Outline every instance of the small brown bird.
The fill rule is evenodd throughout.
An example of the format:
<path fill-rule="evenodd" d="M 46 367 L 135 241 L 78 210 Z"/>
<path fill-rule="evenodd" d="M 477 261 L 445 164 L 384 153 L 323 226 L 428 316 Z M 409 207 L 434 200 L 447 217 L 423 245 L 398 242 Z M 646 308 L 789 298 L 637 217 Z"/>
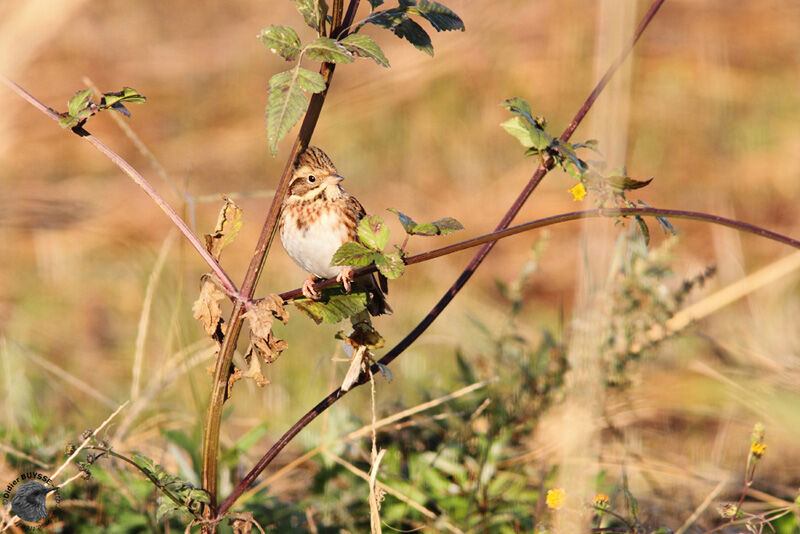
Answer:
<path fill-rule="evenodd" d="M 295 263 L 311 274 L 303 285 L 303 295 L 315 300 L 320 297 L 313 287 L 315 280 L 335 277 L 349 293 L 352 283 L 366 290 L 368 294 L 368 310 L 373 316 L 393 313 L 385 298 L 386 279 L 379 274 L 380 287 L 373 274 L 364 275 L 352 280 L 353 267 L 344 266 L 331 266 L 331 260 L 334 254 L 343 243 L 357 240 L 358 223 L 366 213 L 361 204 L 341 187 L 342 180 L 331 160 L 322 150 L 316 147 L 308 147 L 296 160 L 287 195 L 283 201 L 279 224 L 280 237 L 284 248 Z"/>

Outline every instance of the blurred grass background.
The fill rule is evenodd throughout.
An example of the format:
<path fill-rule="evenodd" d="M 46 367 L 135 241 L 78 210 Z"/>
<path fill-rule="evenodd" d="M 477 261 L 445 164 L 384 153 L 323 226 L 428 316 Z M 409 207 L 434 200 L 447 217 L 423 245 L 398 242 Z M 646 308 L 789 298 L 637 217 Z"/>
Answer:
<path fill-rule="evenodd" d="M 393 65 L 388 72 L 365 60 L 339 67 L 312 142 L 331 154 L 347 186 L 373 214 L 393 206 L 421 220 L 453 215 L 467 228 L 451 238 L 411 240 L 412 253 L 490 231 L 531 175 L 537 162 L 522 157 L 521 147 L 497 126 L 507 115 L 497 104 L 510 96 L 522 96 L 560 132 L 597 81 L 615 31 L 607 3 L 586 0 L 473 2 L 452 0 L 446 4 L 462 17 L 468 31 L 433 35 L 434 60 L 391 35 L 368 27 Z M 113 405 L 130 398 L 133 360 L 147 285 L 171 225 L 146 196 L 107 160 L 4 89 L 0 93 L 0 193 L 5 201 L 0 217 L 0 353 L 2 357 L 3 427 L 37 438 L 43 450 L 59 449 L 72 435 L 103 420 Z M 629 60 L 629 79 L 601 98 L 574 140 L 598 137 L 601 149 L 622 143 L 613 153 L 635 178 L 656 178 L 638 197 L 655 206 L 707 211 L 742 219 L 788 235 L 800 235 L 796 207 L 800 196 L 800 35 L 796 30 L 800 5 L 794 1 L 728 2 L 668 0 Z M 266 150 L 264 110 L 268 77 L 287 67 L 254 38 L 267 24 L 289 24 L 311 37 L 289 0 L 238 0 L 202 6 L 192 2 L 43 0 L 0 4 L 0 69 L 52 108 L 63 109 L 86 75 L 104 92 L 131 85 L 149 98 L 127 121 L 155 155 L 178 188 L 196 196 L 271 190 L 280 174 L 290 141 L 273 160 Z M 605 392 L 595 413 L 606 413 L 626 436 L 618 442 L 599 435 L 597 466 L 632 465 L 632 483 L 650 492 L 640 473 L 659 471 L 672 499 L 659 501 L 665 514 L 688 515 L 722 476 L 737 477 L 753 421 L 765 422 L 771 453 L 762 463 L 769 491 L 788 499 L 800 482 L 798 400 L 798 277 L 792 274 L 705 319 L 688 338 L 664 344 L 657 357 L 636 368 L 630 390 Z M 428 332 L 393 367 L 395 381 L 379 387 L 380 413 L 387 413 L 453 389 L 455 348 L 480 346 L 471 316 L 498 327 L 504 320 L 494 279 L 513 280 L 537 235 L 527 234 L 501 242 L 467 287 Z M 333 363 L 335 326 L 317 326 L 296 311 L 282 333 L 291 347 L 265 373 L 272 383 L 263 389 L 239 383 L 223 428 L 223 443 L 229 444 L 253 425 L 268 420 L 269 432 L 252 454 L 264 449 L 340 380 L 347 363 Z M 142 385 L 150 384 L 172 357 L 204 337 L 190 315 L 204 266 L 179 238 L 169 251 L 154 293 L 143 352 Z M 575 308 L 585 249 L 603 232 L 614 233 L 612 221 L 556 227 L 525 297 L 520 326 L 534 340 L 543 326 L 561 331 Z M 791 252 L 773 243 L 696 223 L 673 221 L 682 237 L 674 252 L 678 277 L 690 277 L 715 262 L 720 272 L 705 291 L 718 289 Z M 128 429 L 124 445 L 164 458 L 164 429 L 194 430 L 202 424 L 208 392 L 207 360 L 181 372 L 149 401 Z M 398 340 L 421 318 L 469 260 L 468 251 L 414 267 L 389 290 L 395 315 L 376 321 L 389 344 Z M 319 443 L 323 431 L 355 429 L 368 414 L 368 391 L 356 391 L 303 433 L 286 457 Z M 170 202 L 190 216 L 187 206 L 107 116 L 98 116 L 87 126 L 150 179 Z M 221 261 L 236 282 L 241 280 L 270 200 L 263 197 L 237 200 L 245 212 L 245 228 Z M 566 191 L 574 182 L 552 172 L 520 213 L 518 222 L 582 207 Z M 305 276 L 276 245 L 260 280 L 259 295 L 297 287 Z M 220 202 L 201 202 L 191 220 L 199 234 L 212 230 Z M 558 430 L 556 411 L 541 424 L 531 450 L 547 456 L 547 436 Z M 636 25 L 648 2 L 629 2 L 626 16 Z M 85 384 L 70 382 L 41 366 L 46 360 Z M 0 480 L 13 479 L 11 467 L 0 463 Z M 664 239 L 653 225 L 654 244 Z"/>

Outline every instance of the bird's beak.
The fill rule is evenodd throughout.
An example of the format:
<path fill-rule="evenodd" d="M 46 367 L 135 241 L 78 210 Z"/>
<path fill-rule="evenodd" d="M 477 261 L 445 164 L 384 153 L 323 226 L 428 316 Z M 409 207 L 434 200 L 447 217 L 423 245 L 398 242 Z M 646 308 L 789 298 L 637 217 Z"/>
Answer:
<path fill-rule="evenodd" d="M 344 179 L 343 177 L 336 175 L 331 175 L 325 179 L 325 184 L 335 186 L 341 183 Z"/>

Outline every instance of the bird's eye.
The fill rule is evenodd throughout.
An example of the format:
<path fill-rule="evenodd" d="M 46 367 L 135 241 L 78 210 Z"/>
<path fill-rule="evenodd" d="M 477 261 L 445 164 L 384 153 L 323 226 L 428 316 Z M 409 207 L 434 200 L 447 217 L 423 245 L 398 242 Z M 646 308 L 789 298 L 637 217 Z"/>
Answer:
<path fill-rule="evenodd" d="M 314 183 L 316 181 L 316 177 L 313 175 L 309 175 L 308 178 L 308 182 L 310 183 Z"/>

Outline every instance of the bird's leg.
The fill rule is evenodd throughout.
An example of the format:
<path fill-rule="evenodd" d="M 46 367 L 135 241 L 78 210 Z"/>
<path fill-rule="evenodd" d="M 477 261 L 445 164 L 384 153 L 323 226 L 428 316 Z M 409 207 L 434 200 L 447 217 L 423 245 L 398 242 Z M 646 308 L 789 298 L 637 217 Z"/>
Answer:
<path fill-rule="evenodd" d="M 351 282 L 353 278 L 353 267 L 343 267 L 343 268 L 336 277 L 336 281 L 342 283 L 346 293 L 349 293 L 351 289 Z"/>
<path fill-rule="evenodd" d="M 304 282 L 302 288 L 302 294 L 306 297 L 312 300 L 319 300 L 320 296 L 318 292 L 313 287 L 317 279 L 314 275 L 310 275 Z"/>

